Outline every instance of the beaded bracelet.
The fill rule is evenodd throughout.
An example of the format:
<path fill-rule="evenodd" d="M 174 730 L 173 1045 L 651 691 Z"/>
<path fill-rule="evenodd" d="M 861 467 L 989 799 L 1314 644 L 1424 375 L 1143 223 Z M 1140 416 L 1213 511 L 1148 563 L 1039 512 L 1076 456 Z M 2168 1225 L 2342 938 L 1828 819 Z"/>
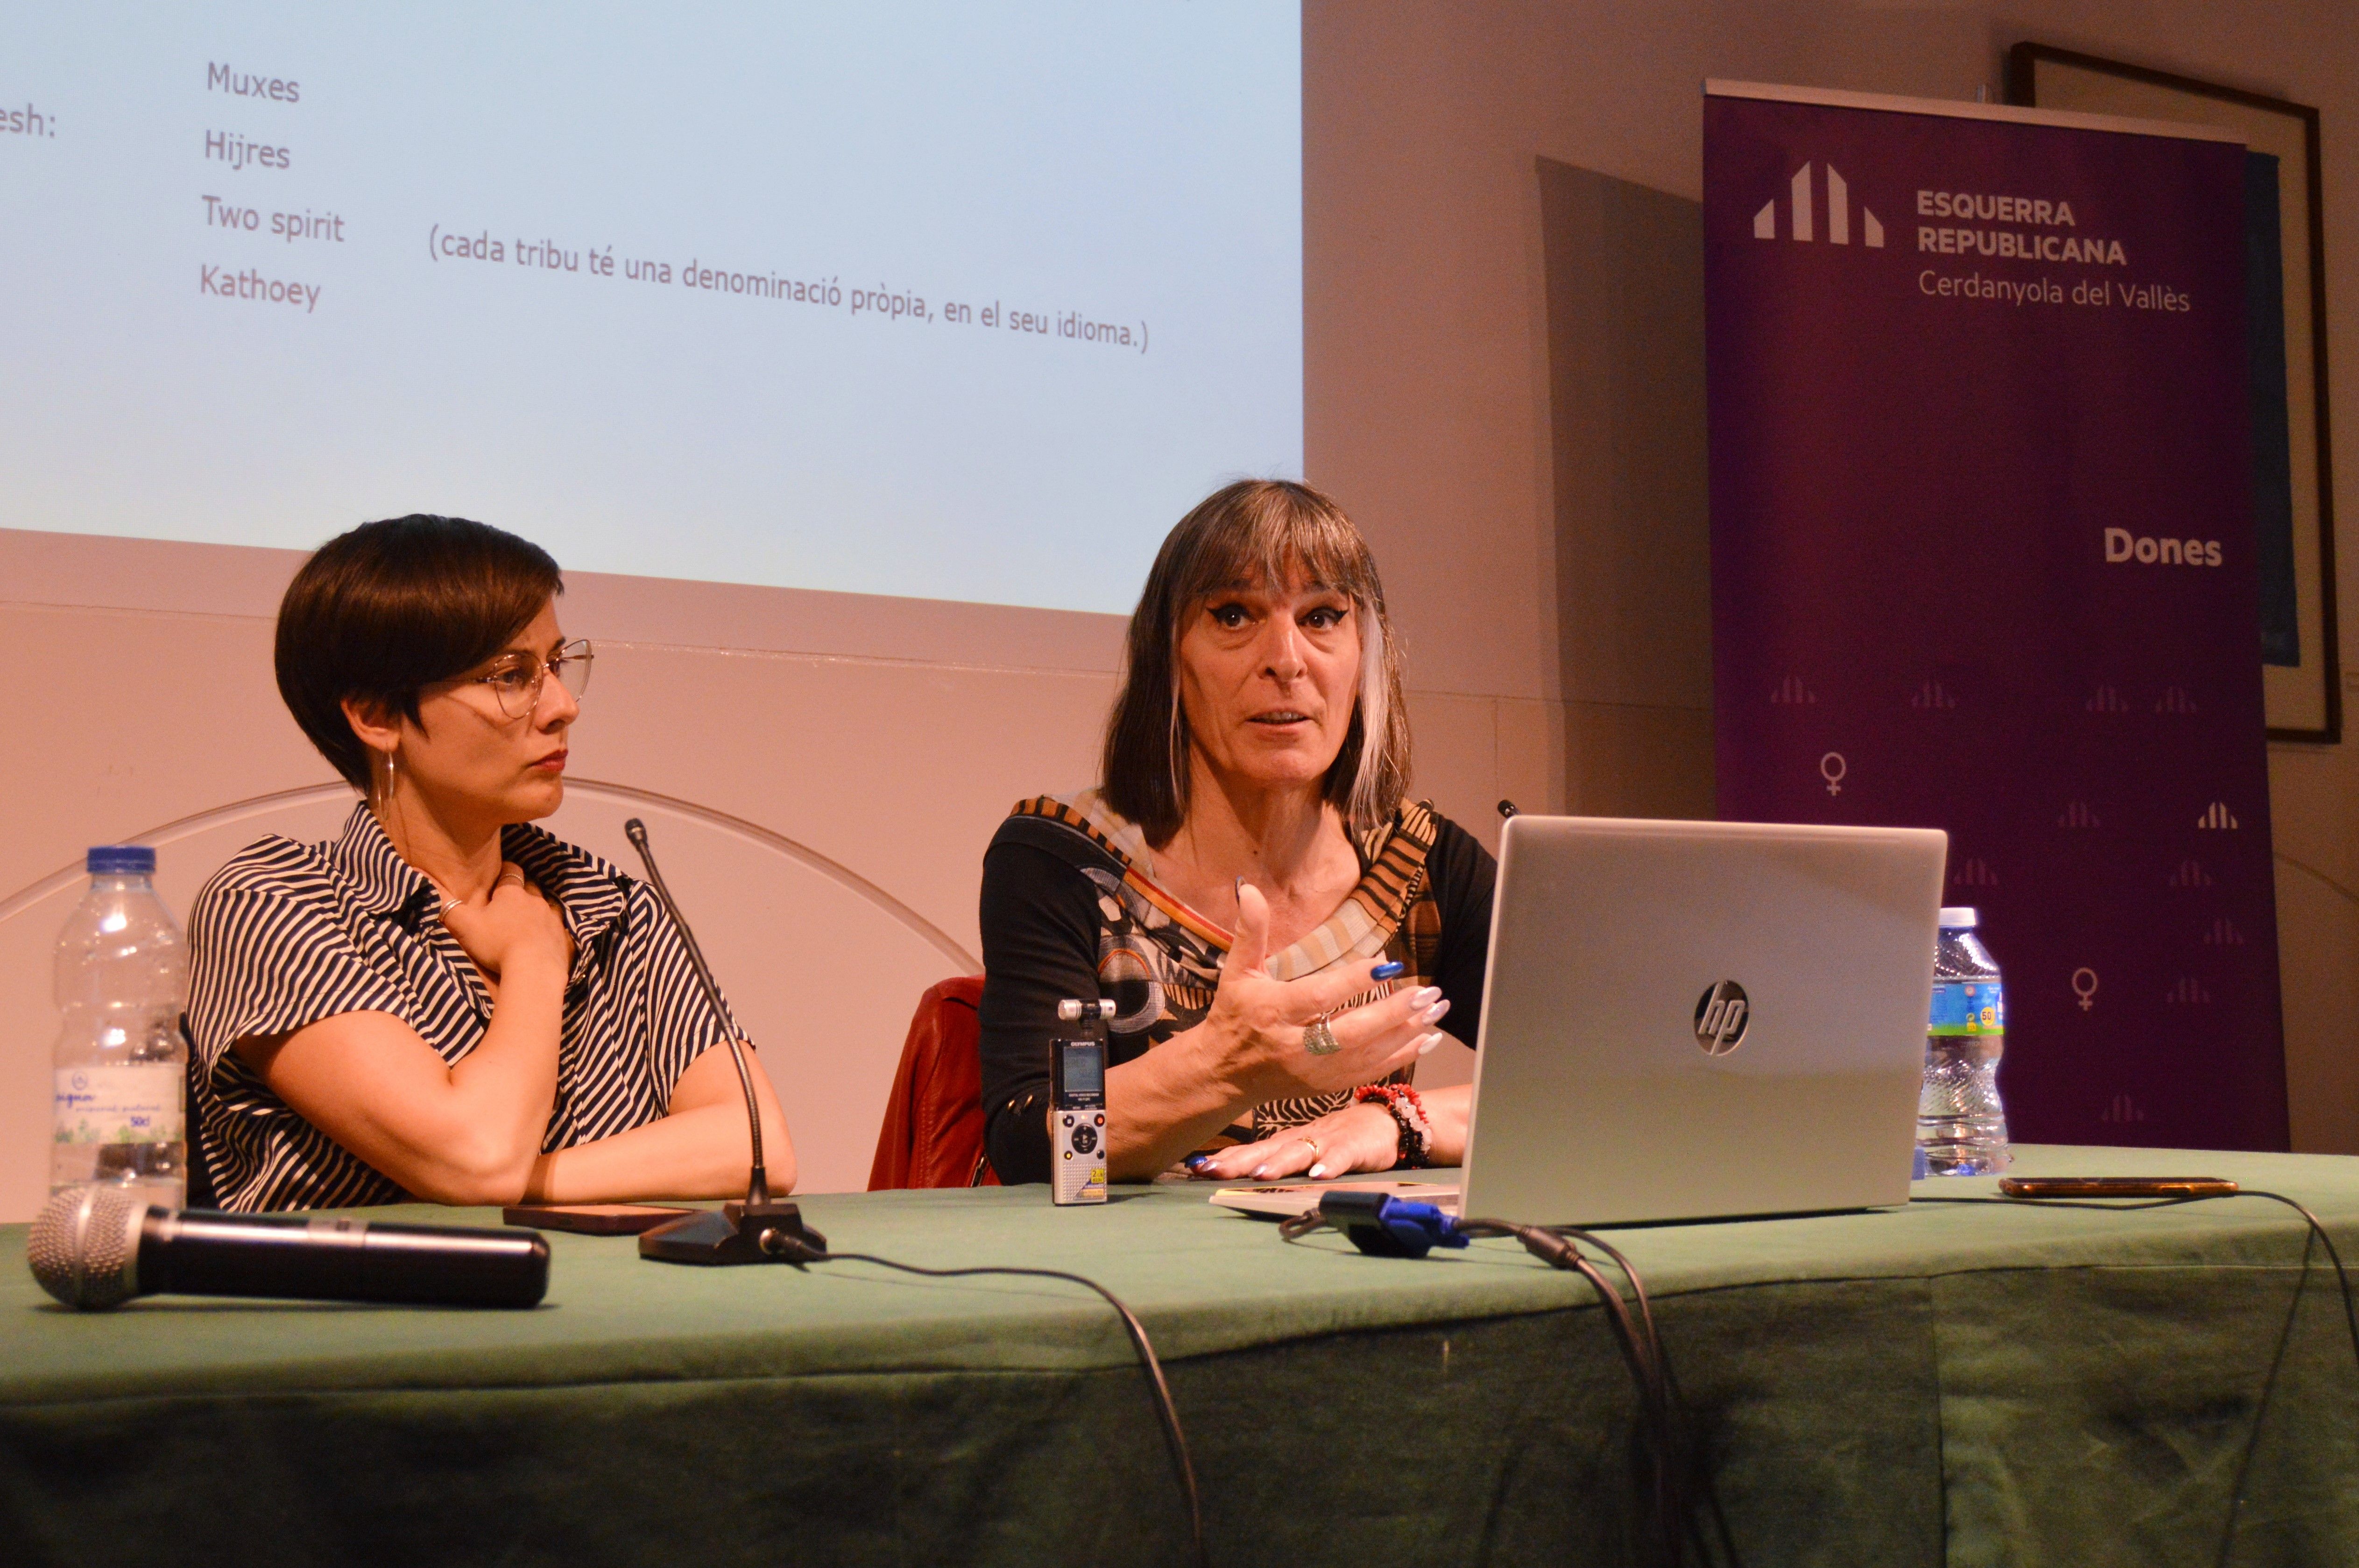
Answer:
<path fill-rule="evenodd" d="M 1379 1084 L 1362 1087 L 1355 1093 L 1356 1102 L 1366 1103 L 1381 1100 L 1399 1129 L 1396 1164 L 1401 1168 L 1422 1168 L 1427 1164 L 1430 1150 L 1430 1124 L 1420 1097 L 1413 1087 L 1405 1084 Z"/>
<path fill-rule="evenodd" d="M 1416 1146 L 1413 1152 L 1418 1167 L 1430 1163 L 1433 1126 L 1421 1097 L 1411 1085 L 1404 1083 L 1397 1086 L 1396 1102 L 1410 1114 L 1416 1131 Z"/>

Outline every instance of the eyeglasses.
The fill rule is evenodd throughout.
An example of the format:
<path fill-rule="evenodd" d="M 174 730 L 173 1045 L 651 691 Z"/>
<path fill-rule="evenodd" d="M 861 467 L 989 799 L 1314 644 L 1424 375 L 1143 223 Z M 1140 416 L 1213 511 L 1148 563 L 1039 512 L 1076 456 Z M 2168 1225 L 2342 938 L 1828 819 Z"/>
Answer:
<path fill-rule="evenodd" d="M 464 684 L 483 684 L 491 689 L 503 713 L 510 719 L 524 719 L 536 711 L 547 676 L 554 673 L 563 689 L 578 700 L 585 693 L 595 654 L 589 640 L 577 640 L 561 646 L 549 659 L 541 662 L 527 654 L 509 654 L 485 675 L 468 678 Z"/>

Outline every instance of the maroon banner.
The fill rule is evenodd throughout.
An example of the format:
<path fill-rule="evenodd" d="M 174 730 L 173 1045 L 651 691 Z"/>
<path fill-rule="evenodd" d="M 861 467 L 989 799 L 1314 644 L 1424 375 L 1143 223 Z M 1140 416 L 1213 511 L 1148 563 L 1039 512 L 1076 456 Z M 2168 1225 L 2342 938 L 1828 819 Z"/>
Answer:
<path fill-rule="evenodd" d="M 2000 1082 L 2014 1136 L 2024 1141 L 2283 1150 L 2288 1144 L 2247 439 L 2241 144 L 2059 122 L 2034 112 L 1713 84 L 1704 102 L 1704 184 L 1718 810 L 1727 819 L 1936 826 L 1951 833 L 1950 902 L 1975 905 L 2007 981 L 2008 1029 Z"/>

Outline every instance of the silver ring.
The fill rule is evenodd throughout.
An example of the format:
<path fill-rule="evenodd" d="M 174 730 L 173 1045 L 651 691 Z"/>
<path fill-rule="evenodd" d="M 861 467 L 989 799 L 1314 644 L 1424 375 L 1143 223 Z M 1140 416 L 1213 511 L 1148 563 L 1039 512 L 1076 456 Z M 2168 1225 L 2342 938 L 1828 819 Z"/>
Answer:
<path fill-rule="evenodd" d="M 446 918 L 451 911 L 462 905 L 465 901 L 460 898 L 451 898 L 442 903 L 438 912 L 438 918 Z"/>
<path fill-rule="evenodd" d="M 1310 1150 L 1315 1158 L 1321 1154 L 1321 1146 L 1316 1140 L 1304 1136 L 1298 1135 L 1297 1141 L 1303 1142 Z"/>
<path fill-rule="evenodd" d="M 1332 1033 L 1326 1015 L 1322 1015 L 1303 1029 L 1302 1048 L 1309 1054 L 1315 1055 L 1332 1054 L 1340 1050 L 1340 1043 Z"/>

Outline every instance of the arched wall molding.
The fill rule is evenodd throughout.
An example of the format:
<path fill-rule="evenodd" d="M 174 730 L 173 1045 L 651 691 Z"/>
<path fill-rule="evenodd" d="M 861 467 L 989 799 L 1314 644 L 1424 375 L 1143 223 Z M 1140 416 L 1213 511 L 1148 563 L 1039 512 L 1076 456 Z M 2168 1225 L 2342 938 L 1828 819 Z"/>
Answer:
<path fill-rule="evenodd" d="M 2359 905 L 2359 892 L 2346 885 L 2319 868 L 2279 849 L 2274 856 L 2279 865 L 2298 870 L 2331 890 L 2347 902 Z"/>
<path fill-rule="evenodd" d="M 607 802 L 640 806 L 689 818 L 809 868 L 879 909 L 959 966 L 959 974 L 981 973 L 981 958 L 886 891 L 824 854 L 756 823 L 683 799 L 611 782 L 579 778 L 568 780 L 568 790 Z M 123 840 L 161 849 L 177 841 L 275 811 L 353 797 L 350 785 L 332 782 L 273 792 L 168 821 Z M 79 881 L 85 874 L 81 863 L 71 863 L 0 900 L 0 923 Z"/>

